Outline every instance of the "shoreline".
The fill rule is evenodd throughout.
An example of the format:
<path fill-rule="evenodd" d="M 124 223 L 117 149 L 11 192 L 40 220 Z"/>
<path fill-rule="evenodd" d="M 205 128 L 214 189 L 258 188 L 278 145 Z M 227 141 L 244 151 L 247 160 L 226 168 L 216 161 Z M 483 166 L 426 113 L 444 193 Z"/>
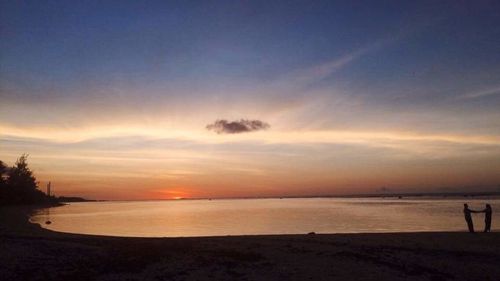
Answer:
<path fill-rule="evenodd" d="M 207 200 L 211 201 L 234 200 L 255 200 L 278 199 L 377 199 L 375 198 L 384 199 L 454 199 L 458 200 L 491 199 L 500 199 L 500 192 L 471 192 L 467 193 L 459 192 L 454 193 L 402 193 L 380 194 L 358 194 L 336 195 L 314 195 L 292 196 L 280 196 L 258 197 L 191 197 L 172 199 L 122 199 L 87 199 L 81 198 L 81 201 L 64 201 L 61 203 L 104 202 L 126 202 L 149 201 L 202 201 Z"/>
<path fill-rule="evenodd" d="M 500 280 L 500 274 L 500 233 L 429 232 L 399 233 L 314 234 L 196 237 L 182 237 L 160 238 L 99 236 L 55 232 L 28 221 L 34 207 L 0 207 L 0 248 L 3 253 L 0 257 L 0 274 L 8 280 L 228 280 L 422 280 Z"/>

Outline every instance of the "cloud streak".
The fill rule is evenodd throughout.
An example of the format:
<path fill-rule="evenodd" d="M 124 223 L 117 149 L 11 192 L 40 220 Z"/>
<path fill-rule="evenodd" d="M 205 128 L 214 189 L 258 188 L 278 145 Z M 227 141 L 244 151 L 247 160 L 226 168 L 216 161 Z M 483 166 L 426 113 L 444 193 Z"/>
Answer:
<path fill-rule="evenodd" d="M 258 120 L 253 120 L 241 119 L 238 121 L 232 121 L 230 122 L 224 119 L 220 119 L 215 121 L 215 122 L 206 126 L 206 129 L 212 131 L 216 132 L 218 134 L 234 134 L 264 130 L 270 128 L 270 126 L 268 123 Z"/>
<path fill-rule="evenodd" d="M 289 83 L 291 82 L 299 86 L 306 86 L 326 78 L 357 60 L 363 57 L 379 50 L 401 39 L 405 34 L 398 34 L 383 38 L 369 44 L 361 48 L 356 49 L 347 54 L 306 68 L 291 72 L 285 77 L 283 82 Z"/>
<path fill-rule="evenodd" d="M 481 91 L 473 92 L 460 96 L 459 95 L 459 99 L 470 99 L 479 98 L 487 96 L 497 95 L 500 94 L 500 86 L 498 86 L 496 87 Z"/>

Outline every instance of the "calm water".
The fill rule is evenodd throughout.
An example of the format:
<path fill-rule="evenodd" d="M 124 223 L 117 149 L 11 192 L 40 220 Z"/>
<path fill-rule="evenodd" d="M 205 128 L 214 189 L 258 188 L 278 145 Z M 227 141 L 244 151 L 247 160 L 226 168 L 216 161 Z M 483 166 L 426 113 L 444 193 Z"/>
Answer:
<path fill-rule="evenodd" d="M 266 234 L 296 234 L 312 232 L 323 233 L 393 232 L 432 231 L 462 231 L 466 229 L 462 211 L 464 199 L 350 199 L 315 198 L 311 199 L 268 199 L 202 200 L 113 202 L 96 202 L 74 203 L 65 206 L 43 210 L 30 219 L 48 229 L 62 232 L 122 236 L 137 236 L 160 237 Z M 500 199 L 466 199 L 472 209 L 483 209 L 485 202 L 491 203 L 493 210 L 492 230 L 500 231 Z M 477 230 L 482 230 L 484 226 L 484 214 L 476 214 L 472 216 Z M 48 220 L 53 222 L 49 225 L 44 224 Z"/>

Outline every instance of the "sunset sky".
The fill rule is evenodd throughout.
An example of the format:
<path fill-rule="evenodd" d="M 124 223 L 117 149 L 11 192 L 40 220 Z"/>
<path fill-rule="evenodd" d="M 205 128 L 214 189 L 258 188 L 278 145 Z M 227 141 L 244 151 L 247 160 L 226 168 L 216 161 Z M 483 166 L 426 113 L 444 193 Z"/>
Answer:
<path fill-rule="evenodd" d="M 50 180 L 56 193 L 98 199 L 162 199 L 181 197 L 298 196 L 391 192 L 500 191 L 500 1 L 135 1 L 0 1 L 0 159 L 12 166 L 21 153 L 29 153 L 29 162 L 42 187 Z M 264 125 L 249 131 L 215 130 L 216 120 L 238 121 L 255 120 Z"/>

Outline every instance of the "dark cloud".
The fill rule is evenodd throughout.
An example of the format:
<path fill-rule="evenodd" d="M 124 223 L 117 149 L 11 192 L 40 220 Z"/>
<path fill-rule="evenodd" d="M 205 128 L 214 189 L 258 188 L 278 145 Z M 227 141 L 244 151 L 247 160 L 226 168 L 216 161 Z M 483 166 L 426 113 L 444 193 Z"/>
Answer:
<path fill-rule="evenodd" d="M 238 121 L 234 121 L 230 122 L 226 120 L 222 119 L 221 120 L 217 120 L 213 123 L 206 126 L 207 129 L 215 132 L 218 134 L 234 134 L 269 129 L 270 125 L 262 121 L 258 120 L 252 120 L 242 119 Z"/>

